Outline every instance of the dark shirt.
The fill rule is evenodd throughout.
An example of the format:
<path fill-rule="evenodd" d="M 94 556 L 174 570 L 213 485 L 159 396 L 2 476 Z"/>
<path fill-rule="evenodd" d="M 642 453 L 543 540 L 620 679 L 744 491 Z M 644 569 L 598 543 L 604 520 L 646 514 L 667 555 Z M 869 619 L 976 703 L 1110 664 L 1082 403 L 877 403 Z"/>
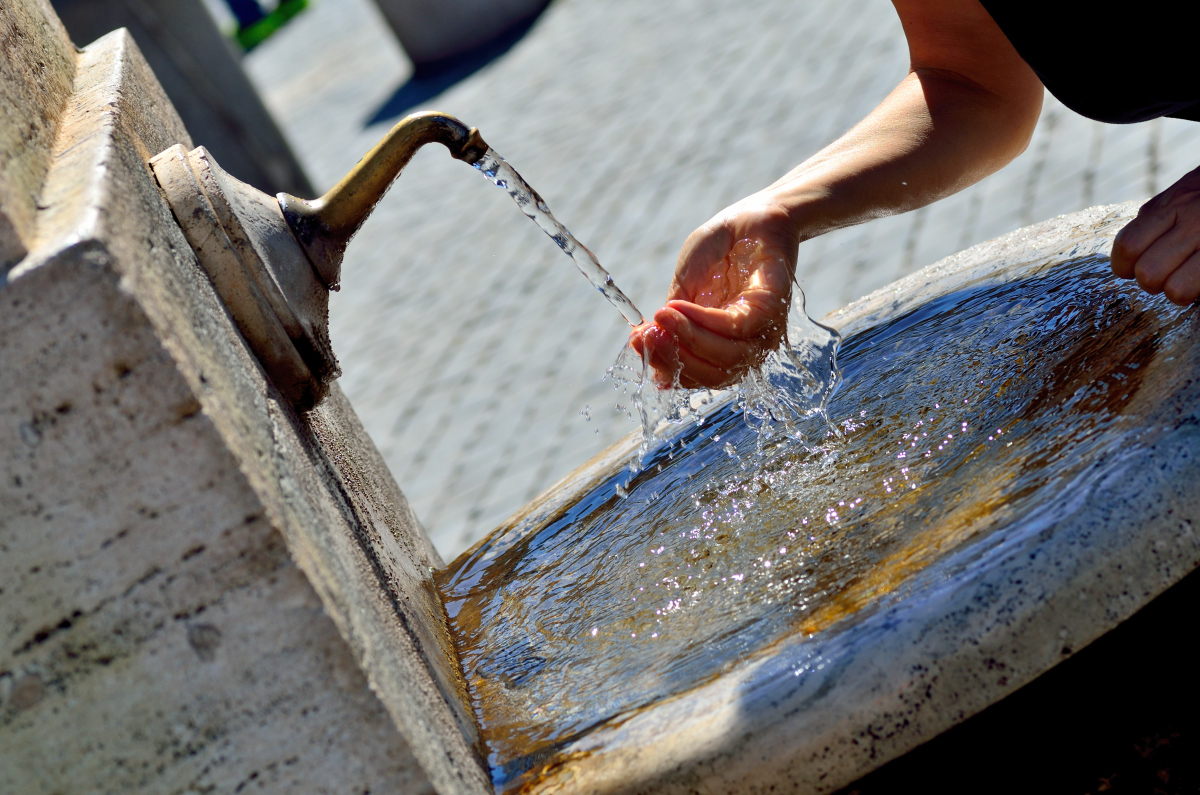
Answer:
<path fill-rule="evenodd" d="M 1066 106 L 1086 117 L 1109 123 L 1135 123 L 1163 116 L 1200 121 L 1200 50 L 1196 49 L 1200 26 L 1200 0 L 1145 0 L 1118 4 L 1101 0 L 1086 3 L 1075 0 L 980 0 L 1022 58 L 1033 68 L 1048 90 Z"/>

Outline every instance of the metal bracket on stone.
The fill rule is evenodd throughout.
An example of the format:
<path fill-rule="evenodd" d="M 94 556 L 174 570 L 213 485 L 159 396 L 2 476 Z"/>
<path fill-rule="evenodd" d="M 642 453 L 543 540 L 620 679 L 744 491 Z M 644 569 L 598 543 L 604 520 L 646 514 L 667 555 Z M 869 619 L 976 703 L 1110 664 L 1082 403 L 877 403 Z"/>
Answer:
<path fill-rule="evenodd" d="M 445 114 L 430 112 L 411 115 L 399 122 L 331 191 L 310 202 L 282 193 L 273 198 L 231 176 L 221 168 L 203 146 L 189 152 L 177 144 L 153 157 L 149 163 L 178 223 L 240 331 L 271 380 L 289 402 L 303 412 L 318 405 L 341 372 L 328 335 L 328 292 L 337 289 L 344 248 L 418 148 L 430 142 L 443 143 L 454 157 L 472 164 L 488 150 L 478 131 Z"/>
<path fill-rule="evenodd" d="M 271 379 L 287 400 L 301 410 L 312 409 L 328 392 L 328 384 L 341 374 L 328 337 L 328 291 L 318 278 L 307 256 L 293 237 L 276 200 L 225 173 L 202 146 L 188 152 L 178 144 L 152 158 L 151 167 L 181 228 L 239 329 Z"/>

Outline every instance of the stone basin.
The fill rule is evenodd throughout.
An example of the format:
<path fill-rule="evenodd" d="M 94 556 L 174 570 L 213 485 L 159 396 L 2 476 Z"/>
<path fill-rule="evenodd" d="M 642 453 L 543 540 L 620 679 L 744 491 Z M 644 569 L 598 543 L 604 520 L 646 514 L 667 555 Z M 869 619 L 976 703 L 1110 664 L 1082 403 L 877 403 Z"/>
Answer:
<path fill-rule="evenodd" d="M 830 426 L 815 417 L 803 443 L 756 452 L 756 440 L 731 404 L 718 405 L 650 456 L 641 472 L 630 474 L 638 440 L 632 436 L 570 475 L 439 574 L 438 581 L 494 781 L 498 791 L 699 792 L 833 791 L 967 718 L 1048 670 L 1125 619 L 1200 564 L 1195 488 L 1200 437 L 1196 314 L 1113 278 L 1106 259 L 1114 236 L 1138 205 L 1095 208 L 1019 230 L 937 263 L 826 318 L 843 333 L 844 384 L 829 405 Z"/>

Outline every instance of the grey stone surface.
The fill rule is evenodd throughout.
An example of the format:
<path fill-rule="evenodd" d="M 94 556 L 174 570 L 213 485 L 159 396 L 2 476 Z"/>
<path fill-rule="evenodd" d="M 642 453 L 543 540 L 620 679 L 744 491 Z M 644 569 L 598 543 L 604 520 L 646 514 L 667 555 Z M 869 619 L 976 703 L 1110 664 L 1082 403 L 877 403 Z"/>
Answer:
<path fill-rule="evenodd" d="M 736 3 L 555 0 L 528 34 L 505 56 L 422 105 L 455 113 L 479 130 L 544 196 L 558 217 L 591 248 L 644 313 L 662 302 L 680 243 L 691 230 L 729 203 L 765 185 L 833 139 L 873 107 L 905 73 L 906 47 L 894 12 L 884 0 Z M 600 379 L 627 336 L 621 320 L 504 195 L 439 150 L 420 153 L 348 251 L 342 291 L 332 301 L 332 340 L 344 367 L 342 385 L 444 557 L 454 556 L 563 474 L 633 429 Z M 801 248 L 799 278 L 816 317 L 953 252 L 1035 221 L 1098 204 L 1148 197 L 1200 163 L 1200 124 L 1166 119 L 1133 126 L 1106 126 L 1080 118 L 1049 97 L 1029 150 L 1004 170 L 936 206 L 811 240 Z M 320 0 L 247 58 L 247 68 L 319 188 L 329 188 L 387 130 L 387 123 L 366 124 L 411 74 L 407 61 L 369 0 Z M 579 415 L 590 404 L 591 422 Z"/>
<path fill-rule="evenodd" d="M 279 192 L 303 193 L 312 190 L 307 177 L 240 65 L 240 53 L 221 33 L 201 0 L 53 0 L 54 7 L 73 39 L 82 46 L 119 27 L 127 28 L 141 49 L 193 137 L 215 153 L 229 171 L 242 180 L 272 194 Z"/>
<path fill-rule="evenodd" d="M 512 26 L 534 15 L 543 8 L 548 0 L 376 0 L 377 5 L 414 64 L 421 65 L 449 58 L 488 41 Z"/>
<path fill-rule="evenodd" d="M 375 791 L 481 793 L 487 789 L 439 601 L 430 584 L 438 557 L 338 388 L 317 411 L 300 418 L 269 388 L 175 224 L 146 164 L 153 154 L 189 137 L 132 40 L 119 30 L 79 52 L 72 92 L 64 105 L 33 216 L 37 243 L 0 283 L 0 565 L 0 792 Z M 36 0 L 0 5 L 1 20 L 15 7 L 48 23 L 50 11 Z"/>
<path fill-rule="evenodd" d="M 49 155 L 58 131 L 58 123 L 69 96 L 75 67 L 72 46 L 61 24 L 44 3 L 14 4 L 0 8 L 0 49 L 5 54 L 0 60 L 0 107 L 4 108 L 5 122 L 0 128 L 0 238 L 0 277 L 35 245 L 37 197 L 49 166 Z"/>

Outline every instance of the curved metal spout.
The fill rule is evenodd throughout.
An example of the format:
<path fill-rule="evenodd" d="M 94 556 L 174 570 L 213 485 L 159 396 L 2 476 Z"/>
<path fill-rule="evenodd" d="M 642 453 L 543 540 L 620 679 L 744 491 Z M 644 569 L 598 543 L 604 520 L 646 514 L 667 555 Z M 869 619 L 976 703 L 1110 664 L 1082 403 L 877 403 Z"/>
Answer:
<path fill-rule="evenodd" d="M 324 284 L 331 290 L 339 289 L 340 266 L 347 244 L 417 150 L 423 145 L 436 142 L 445 145 L 453 157 L 472 164 L 482 158 L 488 148 L 476 129 L 470 128 L 454 117 L 436 112 L 424 112 L 411 115 L 402 120 L 336 185 L 321 197 L 310 202 L 281 192 L 277 197 L 284 216 Z"/>

